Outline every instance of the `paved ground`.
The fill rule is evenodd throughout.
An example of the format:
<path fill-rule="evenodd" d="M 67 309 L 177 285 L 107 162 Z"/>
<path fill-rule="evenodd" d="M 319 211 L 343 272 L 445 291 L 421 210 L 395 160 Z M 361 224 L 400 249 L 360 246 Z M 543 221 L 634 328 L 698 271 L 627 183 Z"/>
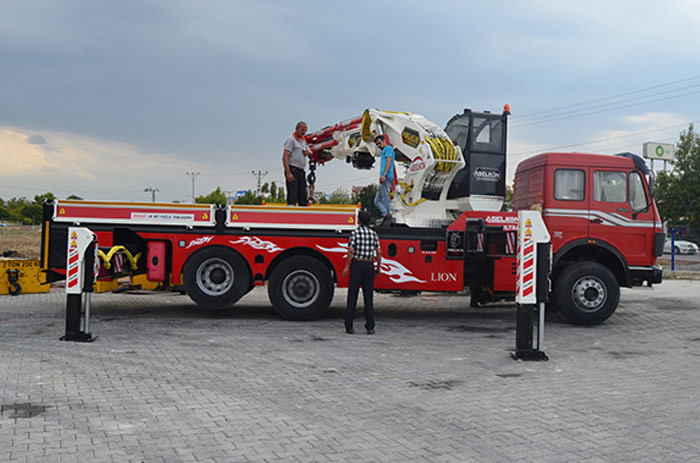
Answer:
<path fill-rule="evenodd" d="M 548 317 L 545 342 L 550 362 L 516 362 L 508 355 L 514 346 L 515 310 L 510 304 L 488 309 L 468 309 L 465 296 L 424 295 L 412 298 L 377 295 L 377 336 L 343 334 L 342 317 L 344 291 L 338 291 L 329 317 L 315 322 L 297 323 L 280 320 L 269 306 L 264 289 L 255 289 L 232 312 L 200 313 L 185 295 L 152 293 L 93 296 L 92 332 L 100 337 L 91 344 L 58 342 L 64 328 L 65 293 L 57 289 L 48 294 L 0 297 L 0 462 L 38 462 L 234 462 L 257 461 L 312 462 L 354 461 L 361 462 L 509 462 L 513 461 L 680 462 L 700 460 L 700 282 L 667 281 L 651 290 L 624 290 L 620 309 L 604 326 L 576 327 L 562 323 L 556 316 Z"/>

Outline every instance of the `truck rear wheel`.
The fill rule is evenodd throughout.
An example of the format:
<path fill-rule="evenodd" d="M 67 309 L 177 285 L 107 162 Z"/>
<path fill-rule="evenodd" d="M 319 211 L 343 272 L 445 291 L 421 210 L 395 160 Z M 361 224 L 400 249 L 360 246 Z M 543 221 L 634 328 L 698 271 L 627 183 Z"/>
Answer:
<path fill-rule="evenodd" d="M 221 309 L 229 307 L 239 300 L 250 289 L 250 273 L 243 258 L 235 252 L 227 248 L 218 246 L 210 246 L 196 252 L 188 259 L 183 268 L 183 277 L 185 290 L 192 300 L 205 309 Z"/>
<path fill-rule="evenodd" d="M 600 324 L 609 318 L 615 311 L 619 303 L 620 291 L 619 285 L 615 277 L 608 268 L 595 262 L 580 262 L 566 267 L 557 278 L 554 286 L 553 297 L 555 305 L 565 319 L 574 324 Z"/>
<path fill-rule="evenodd" d="M 314 320 L 320 318 L 328 309 L 332 300 L 334 291 L 334 283 L 329 269 L 321 262 L 314 258 L 306 256 L 294 256 L 285 260 L 272 271 L 268 287 L 268 296 L 273 306 L 279 315 L 288 320 Z"/>

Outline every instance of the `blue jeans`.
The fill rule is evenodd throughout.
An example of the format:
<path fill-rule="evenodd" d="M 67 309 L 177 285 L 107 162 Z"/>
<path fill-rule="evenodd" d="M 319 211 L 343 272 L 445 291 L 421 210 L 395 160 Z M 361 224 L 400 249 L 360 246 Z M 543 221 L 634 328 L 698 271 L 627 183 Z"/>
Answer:
<path fill-rule="evenodd" d="M 390 213 L 390 195 L 391 187 L 393 180 L 387 178 L 384 182 L 378 185 L 377 193 L 374 199 L 374 203 L 378 208 L 383 217 Z"/>

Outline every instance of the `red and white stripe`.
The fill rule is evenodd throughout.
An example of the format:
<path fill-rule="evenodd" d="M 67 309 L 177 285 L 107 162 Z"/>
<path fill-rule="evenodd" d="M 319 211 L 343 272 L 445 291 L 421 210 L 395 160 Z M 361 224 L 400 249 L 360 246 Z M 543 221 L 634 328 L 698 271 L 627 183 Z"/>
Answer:
<path fill-rule="evenodd" d="M 118 274 L 122 272 L 123 270 L 123 255 L 119 253 L 118 253 L 114 255 L 113 262 L 114 273 Z"/>
<path fill-rule="evenodd" d="M 521 265 L 518 267 L 522 267 L 521 272 L 521 278 L 519 278 L 520 287 L 519 290 L 522 297 L 529 297 L 534 291 L 534 281 L 535 245 L 532 238 L 526 238 L 523 245 L 524 246 Z"/>
<path fill-rule="evenodd" d="M 484 234 L 482 233 L 478 233 L 477 236 L 477 252 L 483 252 L 484 250 Z"/>
<path fill-rule="evenodd" d="M 73 288 L 77 286 L 79 282 L 79 278 L 80 258 L 77 246 L 73 246 L 69 249 L 68 258 L 67 281 L 67 288 Z"/>
<path fill-rule="evenodd" d="M 515 254 L 516 250 L 517 234 L 517 232 L 507 232 L 506 234 L 506 238 L 505 253 L 510 255 Z"/>

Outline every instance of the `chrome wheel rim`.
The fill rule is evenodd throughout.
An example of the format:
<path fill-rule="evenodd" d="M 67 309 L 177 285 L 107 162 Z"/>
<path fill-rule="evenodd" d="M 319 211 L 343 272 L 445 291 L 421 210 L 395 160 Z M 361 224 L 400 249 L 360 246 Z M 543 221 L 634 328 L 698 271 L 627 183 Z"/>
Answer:
<path fill-rule="evenodd" d="M 211 258 L 202 263 L 197 270 L 196 275 L 196 284 L 206 295 L 213 296 L 219 296 L 227 292 L 232 288 L 234 280 L 234 272 L 232 267 L 226 260 L 219 258 Z"/>
<path fill-rule="evenodd" d="M 572 290 L 572 298 L 577 307 L 586 312 L 594 312 L 598 310 L 604 305 L 607 300 L 607 293 L 606 288 L 602 281 L 595 277 L 587 276 L 579 279 L 575 284 Z"/>
<path fill-rule="evenodd" d="M 298 309 L 302 309 L 307 308 L 313 304 L 318 300 L 320 293 L 320 283 L 317 277 L 312 273 L 307 270 L 297 270 L 287 275 L 282 282 L 282 295 L 285 301 L 291 306 Z"/>

